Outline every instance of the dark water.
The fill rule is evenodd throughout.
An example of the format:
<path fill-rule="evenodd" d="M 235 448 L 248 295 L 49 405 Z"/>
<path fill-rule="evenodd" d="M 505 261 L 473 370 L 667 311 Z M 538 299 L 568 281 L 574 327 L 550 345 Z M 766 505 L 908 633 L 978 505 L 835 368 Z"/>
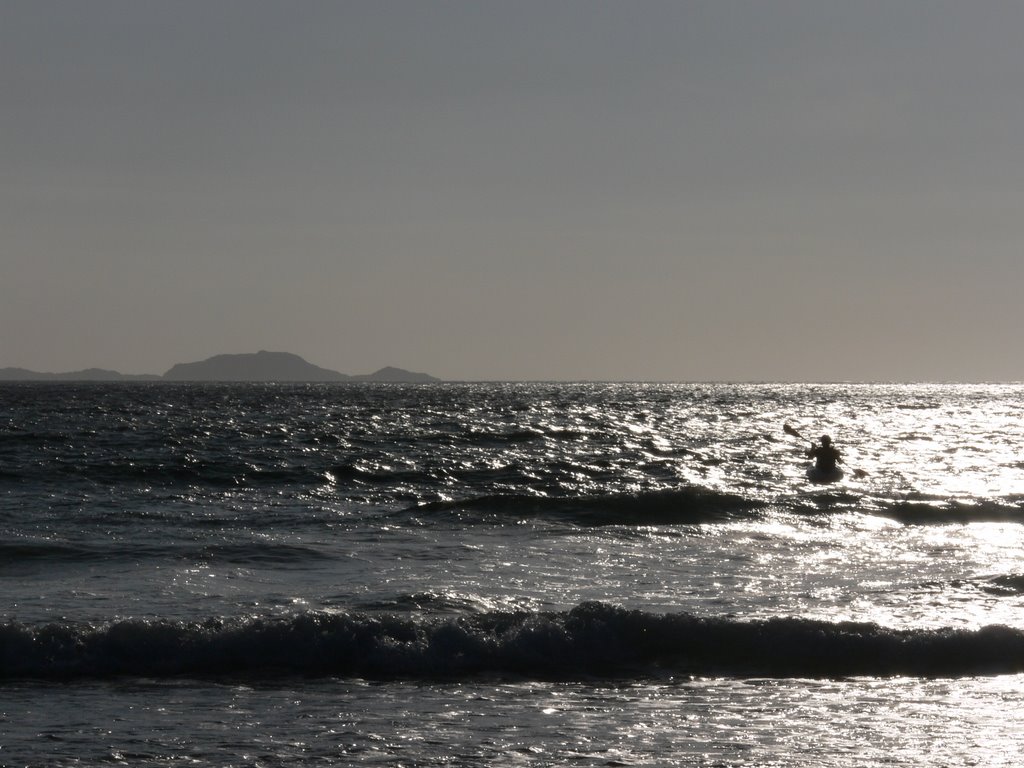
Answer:
<path fill-rule="evenodd" d="M 907 763 L 998 764 L 1021 749 L 1019 674 L 1024 669 L 1022 385 L 635 385 L 569 384 L 321 385 L 15 384 L 0 389 L 0 764 L 400 765 L 565 764 L 735 765 Z M 807 482 L 801 442 L 782 429 L 788 422 L 807 438 L 828 430 L 846 454 L 845 480 L 829 486 Z"/>

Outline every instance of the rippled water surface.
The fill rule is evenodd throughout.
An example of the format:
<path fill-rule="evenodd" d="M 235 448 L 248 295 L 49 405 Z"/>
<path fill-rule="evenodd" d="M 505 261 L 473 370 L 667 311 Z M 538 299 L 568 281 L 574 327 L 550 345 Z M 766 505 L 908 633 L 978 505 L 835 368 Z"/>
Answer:
<path fill-rule="evenodd" d="M 627 384 L 263 385 L 131 385 L 17 384 L 0 387 L 0 764 L 63 765 L 102 763 L 483 765 L 492 764 L 811 765 L 820 753 L 832 764 L 1003 764 L 1020 751 L 1019 674 L 1024 670 L 1022 385 L 631 385 Z M 808 483 L 802 441 L 783 430 L 786 424 L 809 440 L 827 431 L 845 453 L 846 478 L 833 486 Z"/>

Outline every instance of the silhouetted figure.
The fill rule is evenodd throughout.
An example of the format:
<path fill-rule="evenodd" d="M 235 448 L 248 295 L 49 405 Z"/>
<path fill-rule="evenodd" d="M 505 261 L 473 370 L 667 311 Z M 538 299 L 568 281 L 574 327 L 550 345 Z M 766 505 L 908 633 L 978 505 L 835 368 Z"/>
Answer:
<path fill-rule="evenodd" d="M 822 474 L 834 473 L 837 469 L 837 464 L 842 461 L 841 452 L 833 446 L 831 438 L 827 435 L 823 435 L 820 439 L 820 445 L 812 445 L 806 452 L 807 457 L 815 459 L 815 469 Z"/>

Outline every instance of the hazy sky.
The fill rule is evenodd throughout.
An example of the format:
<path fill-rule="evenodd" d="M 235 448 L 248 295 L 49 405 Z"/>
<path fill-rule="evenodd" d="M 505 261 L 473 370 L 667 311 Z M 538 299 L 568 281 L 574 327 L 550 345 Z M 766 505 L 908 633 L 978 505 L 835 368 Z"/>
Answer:
<path fill-rule="evenodd" d="M 766 380 L 1024 380 L 1021 332 L 1024 327 L 1024 2 L 943 1 L 772 2 L 439 1 L 91 0 L 4 0 L 0 10 L 0 364 L 53 372 L 95 366 L 146 374 L 223 352 L 288 351 L 348 374 L 394 365 L 451 379 Z"/>

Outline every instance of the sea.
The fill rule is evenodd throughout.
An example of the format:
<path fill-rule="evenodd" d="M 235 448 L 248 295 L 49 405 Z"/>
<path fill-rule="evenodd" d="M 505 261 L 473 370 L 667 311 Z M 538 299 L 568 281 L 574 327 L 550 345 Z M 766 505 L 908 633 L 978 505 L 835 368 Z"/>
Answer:
<path fill-rule="evenodd" d="M 996 766 L 1020 764 L 1024 741 L 1024 384 L 433 383 L 280 384 L 12 383 L 0 385 L 0 766 Z M 804 451 L 826 433 L 844 453 L 844 479 L 827 485 L 809 482 Z"/>

